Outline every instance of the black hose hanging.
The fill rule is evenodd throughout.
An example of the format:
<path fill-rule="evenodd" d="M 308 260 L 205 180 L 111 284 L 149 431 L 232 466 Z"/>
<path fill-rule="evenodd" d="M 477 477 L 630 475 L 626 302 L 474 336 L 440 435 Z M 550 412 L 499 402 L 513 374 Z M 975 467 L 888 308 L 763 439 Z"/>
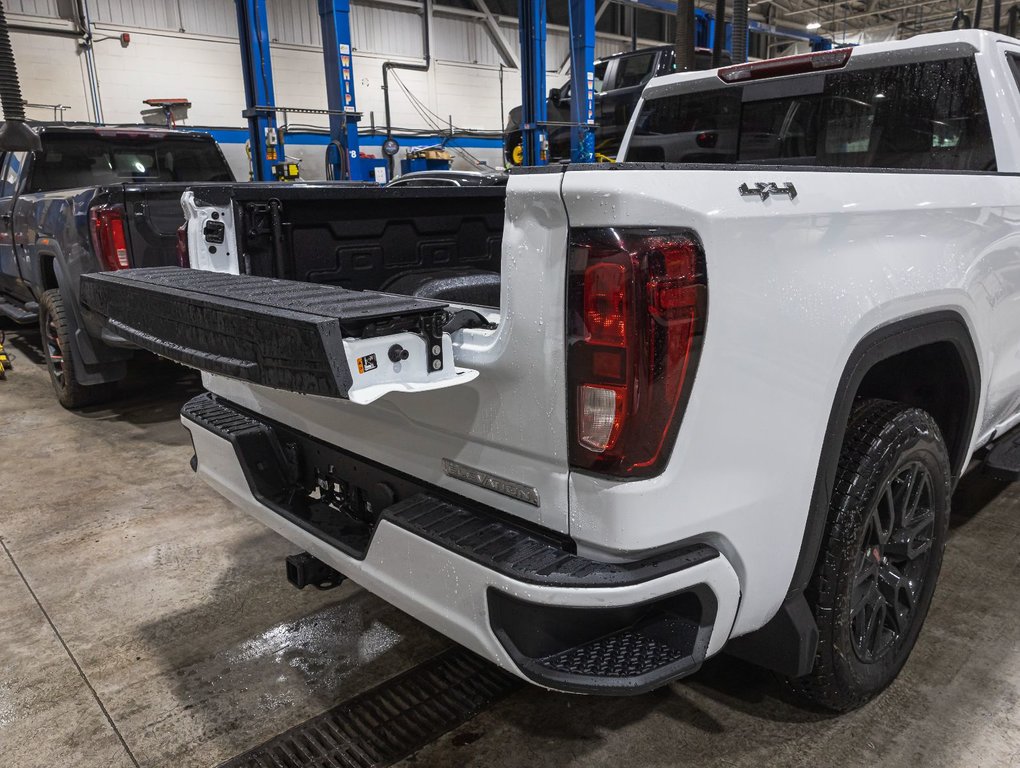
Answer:
<path fill-rule="evenodd" d="M 1001 0 L 994 0 L 993 5 L 993 31 L 997 33 L 1000 32 L 1001 10 Z"/>
<path fill-rule="evenodd" d="M 386 138 L 391 140 L 391 118 L 388 74 L 391 69 L 399 69 L 428 72 L 430 65 L 430 39 L 429 30 L 430 4 L 431 0 L 423 0 L 423 64 L 412 64 L 390 61 L 382 62 L 382 87 L 384 95 L 384 102 Z M 394 165 L 393 156 L 387 155 L 389 178 L 393 179 Z"/>
<path fill-rule="evenodd" d="M 712 59 L 712 67 L 720 67 L 722 63 L 722 55 L 725 44 L 725 22 L 726 0 L 716 0 L 714 27 Z"/>
<path fill-rule="evenodd" d="M 963 10 L 957 10 L 951 26 L 952 30 L 956 30 L 961 28 L 966 29 L 971 28 L 971 19 Z"/>
<path fill-rule="evenodd" d="M 1007 34 L 1012 37 L 1016 37 L 1018 29 L 1018 21 L 1020 21 L 1020 6 L 1014 5 L 1007 11 Z"/>
<path fill-rule="evenodd" d="M 748 9 L 747 0 L 734 0 L 733 13 L 732 40 L 732 63 L 743 63 L 747 61 Z"/>
<path fill-rule="evenodd" d="M 0 0 L 0 96 L 5 122 L 0 128 L 0 149 L 7 151 L 28 151 L 42 149 L 38 135 L 25 124 L 25 102 L 23 98 L 11 43 L 4 5 Z"/>
<path fill-rule="evenodd" d="M 675 47 L 676 65 L 678 71 L 692 71 L 695 67 L 695 8 L 693 0 L 677 0 Z"/>
<path fill-rule="evenodd" d="M 0 100 L 2 104 L 5 119 L 25 121 L 24 100 L 22 95 L 5 13 L 3 2 L 0 2 Z"/>
<path fill-rule="evenodd" d="M 983 8 L 983 0 L 976 0 L 976 3 L 974 11 L 973 23 L 973 27 L 977 29 L 981 29 L 981 20 Z"/>

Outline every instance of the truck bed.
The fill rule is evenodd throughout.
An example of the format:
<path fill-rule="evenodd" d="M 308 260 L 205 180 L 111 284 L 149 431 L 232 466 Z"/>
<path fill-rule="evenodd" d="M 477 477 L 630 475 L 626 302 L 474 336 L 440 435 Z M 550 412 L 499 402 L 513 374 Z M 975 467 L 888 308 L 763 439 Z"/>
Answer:
<path fill-rule="evenodd" d="M 333 285 L 352 290 L 384 291 L 489 306 L 497 306 L 506 189 L 502 187 L 461 188 L 441 187 L 402 187 L 384 188 L 354 184 L 231 184 L 197 186 L 193 192 L 196 207 L 229 212 L 235 231 L 238 273 Z M 191 253 L 192 266 L 203 266 L 201 254 Z"/>

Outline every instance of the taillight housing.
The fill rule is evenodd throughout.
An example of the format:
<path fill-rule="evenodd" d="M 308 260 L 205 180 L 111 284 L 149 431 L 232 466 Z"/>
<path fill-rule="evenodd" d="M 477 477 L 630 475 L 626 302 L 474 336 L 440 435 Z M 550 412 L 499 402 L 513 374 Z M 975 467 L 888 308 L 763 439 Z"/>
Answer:
<path fill-rule="evenodd" d="M 108 270 L 129 269 L 130 265 L 126 234 L 124 208 L 119 205 L 102 205 L 94 207 L 90 210 L 90 227 L 93 245 L 96 254 Z"/>
<path fill-rule="evenodd" d="M 190 258 L 188 242 L 188 223 L 186 222 L 179 226 L 176 232 L 176 255 L 178 266 L 185 268 L 190 267 Z"/>
<path fill-rule="evenodd" d="M 703 249 L 697 235 L 689 229 L 657 228 L 588 228 L 571 230 L 568 287 L 568 362 L 570 461 L 573 468 L 624 478 L 648 477 L 660 473 L 671 452 L 696 371 L 707 314 L 707 282 Z"/>

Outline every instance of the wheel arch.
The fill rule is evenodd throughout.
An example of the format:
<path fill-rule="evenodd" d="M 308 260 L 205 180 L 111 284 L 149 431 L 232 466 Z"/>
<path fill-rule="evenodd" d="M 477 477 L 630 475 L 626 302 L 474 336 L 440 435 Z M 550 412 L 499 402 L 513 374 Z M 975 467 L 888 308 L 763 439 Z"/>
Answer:
<path fill-rule="evenodd" d="M 32 261 L 32 272 L 31 277 L 34 291 L 39 299 L 46 290 L 63 287 L 62 253 L 58 245 L 51 241 L 36 243 Z"/>
<path fill-rule="evenodd" d="M 826 429 L 800 553 L 788 597 L 804 590 L 814 569 L 828 513 L 828 502 L 834 485 L 840 452 L 854 402 L 862 396 L 892 399 L 929 410 L 943 432 L 950 455 L 954 486 L 967 464 L 981 393 L 980 365 L 969 326 L 961 314 L 953 310 L 941 310 L 898 320 L 875 329 L 859 342 L 849 356 L 834 396 Z M 944 384 L 958 397 L 946 400 L 946 389 L 930 388 L 928 392 L 918 392 L 918 386 L 936 358 L 947 363 L 948 380 Z M 913 365 L 909 375 L 903 375 L 903 367 Z"/>
<path fill-rule="evenodd" d="M 831 405 L 800 550 L 787 595 L 777 614 L 765 626 L 726 645 L 732 654 L 793 677 L 807 674 L 812 668 L 819 632 L 804 594 L 818 558 L 828 516 L 829 500 L 834 486 L 841 449 L 854 403 L 861 396 L 893 399 L 928 410 L 945 434 L 951 461 L 954 488 L 967 463 L 981 395 L 980 366 L 969 325 L 959 311 L 941 310 L 898 320 L 873 330 L 854 347 L 844 368 Z M 925 393 L 924 377 L 935 360 L 946 364 L 939 372 L 949 371 L 948 382 Z M 912 366 L 908 375 L 902 375 L 904 366 Z"/>

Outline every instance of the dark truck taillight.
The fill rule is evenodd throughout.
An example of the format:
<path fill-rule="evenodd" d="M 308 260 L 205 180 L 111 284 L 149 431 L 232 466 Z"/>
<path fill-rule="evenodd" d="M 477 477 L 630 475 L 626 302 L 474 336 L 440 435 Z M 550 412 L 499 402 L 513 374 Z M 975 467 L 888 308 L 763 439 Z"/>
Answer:
<path fill-rule="evenodd" d="M 188 223 L 186 222 L 177 228 L 176 235 L 176 255 L 178 266 L 185 268 L 190 267 L 190 258 L 188 244 Z"/>
<path fill-rule="evenodd" d="M 103 205 L 94 207 L 90 211 L 90 226 L 93 245 L 96 254 L 108 270 L 124 269 L 130 267 L 125 226 L 125 216 L 123 207 L 119 205 Z"/>
<path fill-rule="evenodd" d="M 697 366 L 707 309 L 707 285 L 703 249 L 695 233 L 684 229 L 588 228 L 571 230 L 568 290 L 568 363 L 570 463 L 575 468 L 621 477 L 646 477 L 660 472 L 672 448 Z"/>

